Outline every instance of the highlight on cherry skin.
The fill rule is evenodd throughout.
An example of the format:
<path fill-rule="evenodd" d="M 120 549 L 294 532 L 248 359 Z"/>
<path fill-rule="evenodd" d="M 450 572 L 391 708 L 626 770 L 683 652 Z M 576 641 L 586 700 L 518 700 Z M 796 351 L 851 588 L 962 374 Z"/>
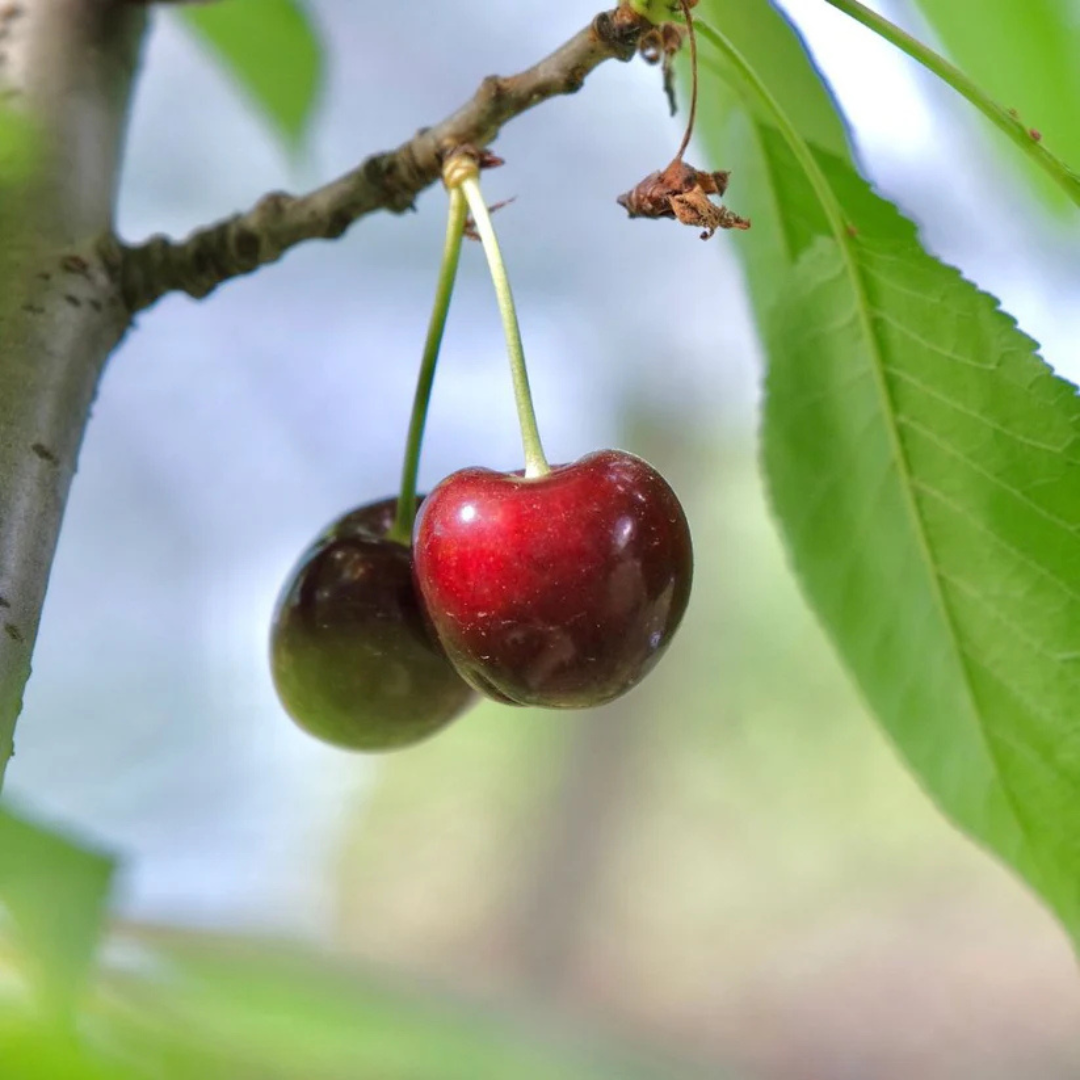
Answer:
<path fill-rule="evenodd" d="M 680 624 L 690 596 L 693 560 L 690 531 L 679 500 L 662 476 L 643 460 L 621 450 L 595 452 L 538 478 L 469 467 L 442 480 L 425 499 L 414 526 L 414 574 L 425 608 L 448 657 L 467 682 L 491 698 L 517 704 L 564 708 L 590 707 L 609 702 L 638 684 L 659 660 Z"/>
<path fill-rule="evenodd" d="M 291 573 L 278 600 L 271 631 L 271 669 L 277 693 L 286 711 L 303 730 L 337 747 L 363 751 L 386 751 L 411 745 L 440 730 L 475 701 L 475 693 L 454 670 L 429 630 L 414 584 L 410 548 L 385 537 L 394 520 L 397 499 L 391 498 L 357 508 L 336 521 L 315 540 Z"/>

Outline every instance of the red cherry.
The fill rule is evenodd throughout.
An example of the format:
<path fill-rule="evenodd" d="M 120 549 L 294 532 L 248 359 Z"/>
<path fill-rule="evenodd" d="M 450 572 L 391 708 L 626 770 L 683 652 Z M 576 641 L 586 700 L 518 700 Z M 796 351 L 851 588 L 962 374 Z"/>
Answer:
<path fill-rule="evenodd" d="M 384 537 L 394 520 L 396 499 L 388 499 L 351 511 L 319 536 L 290 575 L 275 611 L 271 639 L 271 665 L 276 689 L 284 707 L 300 727 L 323 740 L 343 748 L 372 751 L 393 749 L 415 743 L 445 726 L 476 698 L 451 666 L 427 626 L 413 581 L 411 549 Z"/>
<path fill-rule="evenodd" d="M 637 684 L 656 663 L 676 631 L 688 602 L 692 576 L 692 545 L 686 518 L 677 497 L 663 478 L 643 460 L 621 451 L 601 451 L 535 479 L 472 467 L 446 477 L 427 497 L 414 528 L 414 573 L 425 607 L 446 653 L 465 679 L 488 696 L 514 703 L 568 708 L 594 706 L 612 700 Z"/>

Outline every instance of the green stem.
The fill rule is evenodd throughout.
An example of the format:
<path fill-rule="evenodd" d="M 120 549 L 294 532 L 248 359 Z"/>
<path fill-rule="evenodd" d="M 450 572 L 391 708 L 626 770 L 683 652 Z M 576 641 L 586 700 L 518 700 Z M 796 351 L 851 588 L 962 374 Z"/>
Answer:
<path fill-rule="evenodd" d="M 449 192 L 449 208 L 446 235 L 436 291 L 416 387 L 408 431 L 395 519 L 386 538 L 408 545 L 411 541 L 411 534 L 416 513 L 418 469 L 425 427 L 437 362 L 459 262 L 466 215 L 466 199 L 457 187 Z"/>
<path fill-rule="evenodd" d="M 897 26 L 856 0 L 824 0 L 829 4 L 861 23 L 917 61 L 963 96 L 1036 162 L 1066 193 L 1073 202 L 1080 206 L 1080 175 L 1046 149 L 1016 115 L 996 102 L 958 68 Z"/>
<path fill-rule="evenodd" d="M 510 284 L 493 225 L 476 176 L 467 174 L 460 183 L 485 251 L 503 324 L 513 380 L 515 401 L 521 430 L 525 459 L 525 478 L 537 478 L 547 475 L 551 470 L 543 450 L 537 425 L 518 322 Z"/>

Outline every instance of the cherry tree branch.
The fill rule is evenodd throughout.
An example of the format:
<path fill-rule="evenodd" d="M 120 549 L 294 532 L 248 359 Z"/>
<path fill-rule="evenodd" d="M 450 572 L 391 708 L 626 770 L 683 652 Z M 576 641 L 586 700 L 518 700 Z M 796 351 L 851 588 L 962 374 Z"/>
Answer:
<path fill-rule="evenodd" d="M 359 218 L 380 209 L 398 213 L 411 209 L 418 194 L 439 179 L 443 154 L 461 145 L 486 146 L 506 122 L 553 96 L 577 92 L 592 69 L 608 59 L 629 60 L 635 53 L 641 34 L 652 25 L 625 5 L 597 16 L 592 23 L 536 65 L 512 77 L 488 76 L 471 99 L 443 121 L 420 132 L 393 151 L 374 154 L 349 173 L 305 195 L 267 194 L 251 209 L 195 232 L 181 242 L 158 235 L 141 244 L 120 248 L 122 290 L 132 313 L 147 308 L 168 292 L 179 291 L 201 298 L 224 282 L 279 259 L 287 250 L 305 240 L 338 238 Z"/>

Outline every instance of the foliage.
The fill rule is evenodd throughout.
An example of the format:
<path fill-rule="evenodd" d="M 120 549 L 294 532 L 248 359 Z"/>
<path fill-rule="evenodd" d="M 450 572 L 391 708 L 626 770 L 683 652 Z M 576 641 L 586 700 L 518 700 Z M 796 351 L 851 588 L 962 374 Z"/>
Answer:
<path fill-rule="evenodd" d="M 84 1006 L 79 1039 L 63 1024 L 42 1022 L 20 1002 L 9 1000 L 0 1010 L 0 1059 L 7 1075 L 24 1080 L 123 1080 L 151 1076 L 165 1080 L 310 1077 L 349 1079 L 406 1076 L 415 1080 L 543 1080 L 554 1075 L 573 1080 L 659 1080 L 673 1073 L 629 1062 L 620 1051 L 553 1029 L 543 1032 L 522 1027 L 510 1016 L 423 994 L 339 966 L 326 959 L 267 942 L 216 935 L 145 931 L 120 937 L 123 953 L 139 962 L 121 968 L 104 964 Z M 51 892 L 37 897 L 48 904 Z"/>
<path fill-rule="evenodd" d="M 913 228 L 863 184 L 850 167 L 817 148 L 827 95 L 819 88 L 817 112 L 806 118 L 807 99 L 787 72 L 804 81 L 811 59 L 781 70 L 770 56 L 767 78 L 755 70 L 765 35 L 752 33 L 755 15 L 773 33 L 778 15 L 763 2 L 741 4 L 746 53 L 705 29 L 721 56 L 707 78 L 725 76 L 735 91 L 711 116 L 710 135 L 729 127 L 735 139 L 714 138 L 721 160 L 755 177 L 758 199 L 772 198 L 772 228 L 749 236 L 744 247 L 769 355 L 762 456 L 777 516 L 808 596 L 873 708 L 914 771 L 947 814 L 1027 877 L 1075 936 L 1080 936 L 1080 761 L 1075 753 L 1076 637 L 1080 622 L 1080 458 L 1077 454 L 1080 408 L 1074 388 L 1054 376 L 995 303 L 923 250 Z M 705 0 L 725 27 L 727 5 Z M 805 103 L 801 115 L 785 108 L 787 99 Z"/>
<path fill-rule="evenodd" d="M 1022 122 L 1033 126 L 1052 151 L 1075 166 L 1080 159 L 1080 30 L 1075 4 L 1068 0 L 995 0 L 991 4 L 978 0 L 917 0 L 918 6 L 952 58 L 979 84 L 1017 113 Z M 1024 173 L 1052 205 L 1063 211 L 1070 210 L 1058 191 L 1031 168 Z M 1021 159 L 1009 152 L 1009 160 L 1014 163 Z"/>
<path fill-rule="evenodd" d="M 14 924 L 16 941 L 21 945 L 29 975 L 50 1012 L 68 1012 L 93 960 L 102 923 L 114 866 L 112 859 L 0 807 L 0 898 Z"/>
<path fill-rule="evenodd" d="M 301 0 L 227 0 L 221 3 L 182 6 L 178 9 L 183 21 L 202 39 L 285 142 L 289 149 L 298 150 L 309 126 L 323 78 L 323 47 Z"/>

